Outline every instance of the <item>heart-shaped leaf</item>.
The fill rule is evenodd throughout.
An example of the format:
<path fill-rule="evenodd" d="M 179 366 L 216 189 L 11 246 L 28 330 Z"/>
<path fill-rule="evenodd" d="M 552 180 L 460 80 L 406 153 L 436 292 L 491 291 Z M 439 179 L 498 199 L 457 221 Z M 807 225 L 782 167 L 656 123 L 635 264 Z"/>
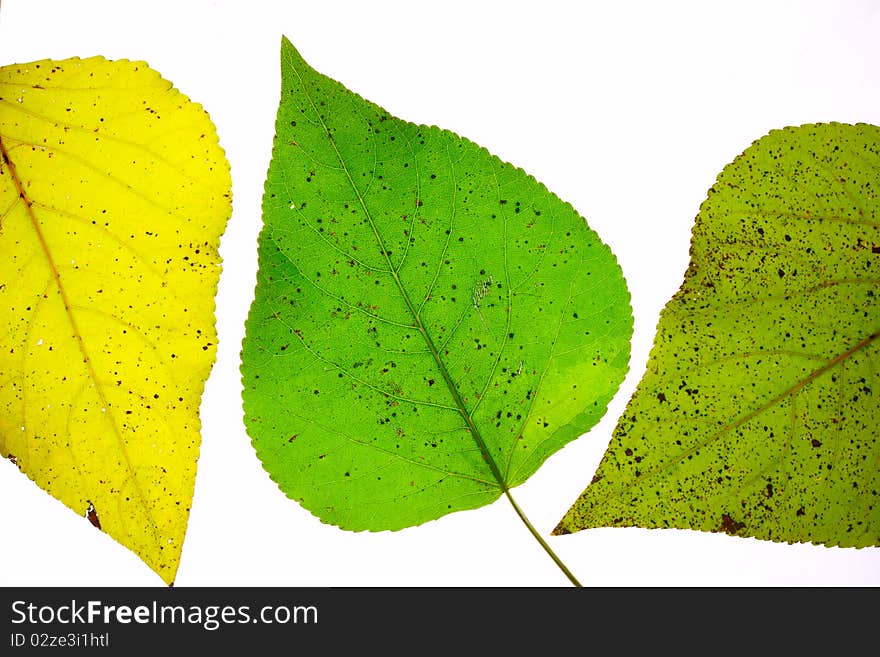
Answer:
<path fill-rule="evenodd" d="M 528 175 L 452 132 L 402 121 L 310 68 L 286 39 L 282 46 L 282 89 L 273 155 L 263 200 L 264 226 L 260 237 L 258 282 L 242 350 L 246 425 L 261 461 L 283 491 L 325 521 L 350 530 L 395 530 L 487 504 L 526 480 L 547 457 L 597 423 L 627 370 L 632 323 L 628 292 L 616 259 L 580 215 Z"/>
<path fill-rule="evenodd" d="M 723 171 L 702 206 L 693 231 L 691 261 L 681 288 L 662 312 L 647 371 L 619 421 L 609 448 L 588 488 L 561 521 L 555 533 L 567 533 L 590 527 L 623 526 L 690 528 L 779 541 L 848 546 L 880 545 L 880 352 L 880 174 L 880 128 L 869 125 L 818 124 L 774 131 L 756 142 Z"/>
<path fill-rule="evenodd" d="M 97 57 L 13 65 L 0 68 L 0 452 L 45 490 L 137 554 L 169 584 L 174 581 L 188 519 L 200 441 L 199 402 L 215 357 L 214 298 L 220 270 L 217 248 L 231 210 L 229 168 L 208 115 L 142 62 L 110 61 Z"/>

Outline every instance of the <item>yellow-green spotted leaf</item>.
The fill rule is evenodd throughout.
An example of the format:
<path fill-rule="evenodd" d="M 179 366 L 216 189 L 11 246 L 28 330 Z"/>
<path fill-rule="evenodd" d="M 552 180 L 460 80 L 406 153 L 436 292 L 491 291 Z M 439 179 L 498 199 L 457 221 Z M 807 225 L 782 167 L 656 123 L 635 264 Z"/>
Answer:
<path fill-rule="evenodd" d="M 220 270 L 219 240 L 231 211 L 229 168 L 208 115 L 142 62 L 110 61 L 99 57 L 9 65 L 0 70 L 0 452 L 45 490 L 137 554 L 169 584 L 174 581 L 188 519 L 200 441 L 199 407 L 202 390 L 215 358 L 214 298 Z"/>
<path fill-rule="evenodd" d="M 880 259 L 880 128 L 870 125 L 817 124 L 776 130 L 759 140 L 723 170 L 701 208 L 692 234 L 691 261 L 681 288 L 663 310 L 646 372 L 621 418 L 593 481 L 557 526 L 556 534 L 593 527 L 623 526 L 688 528 L 791 543 L 798 542 L 855 547 L 880 545 Z"/>
<path fill-rule="evenodd" d="M 246 425 L 260 459 L 282 490 L 324 521 L 351 530 L 393 530 L 484 505 L 526 480 L 546 458 L 596 423 L 626 373 L 632 324 L 628 291 L 615 257 L 577 212 L 528 175 L 452 132 L 402 121 L 309 67 L 286 39 L 282 45 L 282 89 L 273 154 L 265 189 L 256 294 L 247 323 L 242 365 Z"/>

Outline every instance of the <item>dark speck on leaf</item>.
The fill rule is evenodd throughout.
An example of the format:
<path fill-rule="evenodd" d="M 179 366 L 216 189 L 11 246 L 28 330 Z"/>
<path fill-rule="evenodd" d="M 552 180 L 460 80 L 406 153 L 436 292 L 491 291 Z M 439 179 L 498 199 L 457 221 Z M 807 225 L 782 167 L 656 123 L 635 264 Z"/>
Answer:
<path fill-rule="evenodd" d="M 92 525 L 98 529 L 101 529 L 101 525 L 95 508 L 93 504 L 89 502 L 86 512 L 86 516 Z"/>
<path fill-rule="evenodd" d="M 746 524 L 735 521 L 731 517 L 731 516 L 725 513 L 726 514 L 722 514 L 722 523 L 717 531 L 724 532 L 732 535 L 736 534 L 744 528 Z"/>

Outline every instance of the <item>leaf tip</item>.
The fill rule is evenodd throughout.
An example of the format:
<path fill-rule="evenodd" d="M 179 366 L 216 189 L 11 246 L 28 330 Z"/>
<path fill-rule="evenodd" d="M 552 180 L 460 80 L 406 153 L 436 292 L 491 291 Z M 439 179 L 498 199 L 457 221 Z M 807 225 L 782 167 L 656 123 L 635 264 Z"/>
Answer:
<path fill-rule="evenodd" d="M 167 567 L 153 568 L 154 572 L 156 572 L 166 585 L 169 588 L 174 588 L 179 561 L 171 564 Z"/>
<path fill-rule="evenodd" d="M 282 35 L 281 42 L 281 49 L 282 59 L 289 58 L 302 59 L 302 57 L 296 48 L 286 35 Z"/>
<path fill-rule="evenodd" d="M 562 521 L 552 530 L 551 535 L 554 536 L 568 535 L 572 533 L 566 526 L 564 526 Z"/>

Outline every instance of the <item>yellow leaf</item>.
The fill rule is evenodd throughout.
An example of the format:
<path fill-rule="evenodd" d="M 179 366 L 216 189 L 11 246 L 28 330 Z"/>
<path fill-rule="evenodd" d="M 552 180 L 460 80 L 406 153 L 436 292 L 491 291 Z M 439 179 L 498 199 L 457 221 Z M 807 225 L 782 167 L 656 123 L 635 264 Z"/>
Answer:
<path fill-rule="evenodd" d="M 45 490 L 137 554 L 170 585 L 176 575 L 192 497 L 200 439 L 199 403 L 215 355 L 214 298 L 220 271 L 219 240 L 231 212 L 229 166 L 208 115 L 142 62 L 110 61 L 97 57 L 14 65 L 0 68 L 0 451 Z"/>

